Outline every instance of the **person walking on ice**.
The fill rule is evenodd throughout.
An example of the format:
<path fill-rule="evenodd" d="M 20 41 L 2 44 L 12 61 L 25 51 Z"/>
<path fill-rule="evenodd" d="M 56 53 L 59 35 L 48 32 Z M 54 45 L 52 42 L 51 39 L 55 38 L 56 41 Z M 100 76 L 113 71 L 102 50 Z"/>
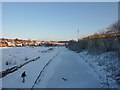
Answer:
<path fill-rule="evenodd" d="M 24 71 L 21 76 L 23 79 L 23 84 L 25 81 L 25 77 L 27 76 L 25 72 L 26 71 Z"/>

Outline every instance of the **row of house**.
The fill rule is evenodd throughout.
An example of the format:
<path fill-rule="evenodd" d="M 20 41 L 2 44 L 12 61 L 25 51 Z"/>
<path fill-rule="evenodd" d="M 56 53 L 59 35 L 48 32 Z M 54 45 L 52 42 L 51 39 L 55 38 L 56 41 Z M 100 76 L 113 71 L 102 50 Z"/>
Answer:
<path fill-rule="evenodd" d="M 18 47 L 23 46 L 38 46 L 42 43 L 37 41 L 26 40 L 14 39 L 6 39 L 2 38 L 1 40 L 0 38 L 0 47 L 8 47 L 6 46 L 11 47 L 20 46 Z"/>
<path fill-rule="evenodd" d="M 0 38 L 0 47 L 13 47 L 18 46 L 16 47 L 27 46 L 42 46 L 40 45 L 48 46 L 52 46 L 61 45 L 61 46 L 65 45 L 65 43 L 61 43 L 54 41 L 39 41 L 35 40 L 37 41 L 33 40 L 28 40 L 14 39 L 6 39 L 2 38 L 1 40 Z"/>

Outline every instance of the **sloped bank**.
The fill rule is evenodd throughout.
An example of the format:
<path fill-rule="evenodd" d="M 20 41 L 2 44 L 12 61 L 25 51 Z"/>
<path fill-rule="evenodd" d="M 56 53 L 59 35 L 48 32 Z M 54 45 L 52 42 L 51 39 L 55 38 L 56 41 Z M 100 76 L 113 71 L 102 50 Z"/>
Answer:
<path fill-rule="evenodd" d="M 114 52 L 108 52 L 97 55 L 90 54 L 88 51 L 83 51 L 79 53 L 80 57 L 80 58 L 84 58 L 82 59 L 96 74 L 96 76 L 97 74 L 100 80 L 101 84 L 101 86 L 104 88 L 118 88 L 120 84 L 120 77 L 118 76 L 119 74 L 118 75 L 119 69 L 118 64 L 117 62 L 118 58 L 116 54 L 118 53 Z"/>
<path fill-rule="evenodd" d="M 27 64 L 34 61 L 38 60 L 40 57 L 39 56 L 26 62 L 18 66 L 15 66 L 11 68 L 4 71 L 0 72 L 0 78 L 1 78 L 15 71 L 16 71 Z"/>
<path fill-rule="evenodd" d="M 107 76 L 107 77 L 111 78 L 115 80 L 118 86 L 120 86 L 120 64 L 119 66 L 120 62 L 120 43 L 119 45 L 120 41 L 120 36 L 116 36 L 118 37 L 111 37 L 97 38 L 91 39 L 81 40 L 78 42 L 71 41 L 66 47 L 73 51 L 74 51 L 78 53 L 82 53 L 83 51 L 87 51 L 87 54 L 83 56 L 86 57 L 87 57 L 88 54 L 89 58 L 88 58 L 85 60 L 87 64 L 88 63 L 89 65 L 94 66 L 94 61 L 97 63 L 97 66 L 104 67 L 103 70 L 104 72 L 104 70 L 108 73 L 112 73 Z M 93 63 L 90 63 L 90 64 L 87 62 L 92 62 L 89 60 L 92 60 L 90 59 L 88 59 L 93 57 L 94 59 Z M 104 55 L 102 59 L 102 54 L 105 55 L 103 54 L 107 55 L 105 57 Z M 109 53 L 113 53 L 114 54 L 109 54 Z M 111 81 L 107 82 L 110 83 L 110 82 Z M 116 58 L 111 58 L 114 57 Z"/>

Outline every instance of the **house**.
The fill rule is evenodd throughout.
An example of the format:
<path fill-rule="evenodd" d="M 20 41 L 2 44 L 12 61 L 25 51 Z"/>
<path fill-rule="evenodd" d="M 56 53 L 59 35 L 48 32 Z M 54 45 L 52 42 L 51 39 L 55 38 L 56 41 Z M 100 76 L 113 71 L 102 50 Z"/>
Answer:
<path fill-rule="evenodd" d="M 24 41 L 23 43 L 22 41 L 22 46 L 28 46 L 28 44 Z"/>
<path fill-rule="evenodd" d="M 7 43 L 9 47 L 13 47 L 17 45 L 14 44 L 16 43 L 8 42 Z"/>
<path fill-rule="evenodd" d="M 22 43 L 16 43 L 15 45 L 20 47 L 23 46 Z"/>
<path fill-rule="evenodd" d="M 5 42 L 0 42 L 0 47 L 7 47 L 9 45 Z"/>
<path fill-rule="evenodd" d="M 43 41 L 36 41 L 36 45 L 39 46 L 41 46 L 42 42 Z"/>

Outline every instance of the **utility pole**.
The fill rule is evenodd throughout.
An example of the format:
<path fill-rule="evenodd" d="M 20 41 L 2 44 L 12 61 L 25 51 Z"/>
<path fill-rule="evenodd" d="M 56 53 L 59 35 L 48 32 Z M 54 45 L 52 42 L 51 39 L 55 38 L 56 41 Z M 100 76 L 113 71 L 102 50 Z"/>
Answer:
<path fill-rule="evenodd" d="M 77 31 L 77 39 L 79 42 L 79 28 Z"/>

